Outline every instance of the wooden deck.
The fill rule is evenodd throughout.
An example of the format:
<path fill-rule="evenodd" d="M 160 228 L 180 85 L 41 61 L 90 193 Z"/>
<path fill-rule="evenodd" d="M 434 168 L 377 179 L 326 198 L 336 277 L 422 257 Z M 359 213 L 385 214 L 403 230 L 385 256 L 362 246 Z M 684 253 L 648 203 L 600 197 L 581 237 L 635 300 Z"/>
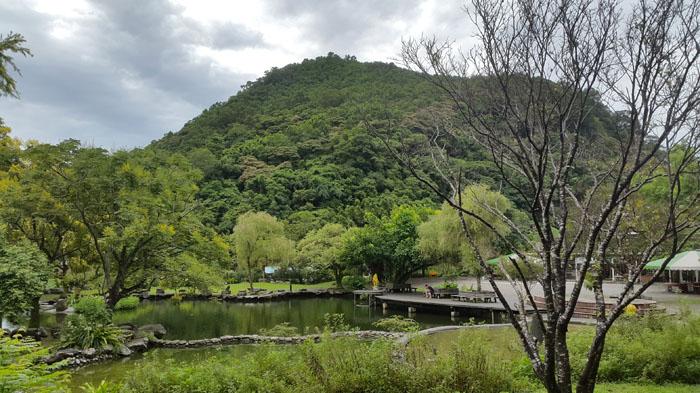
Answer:
<path fill-rule="evenodd" d="M 450 299 L 429 299 L 421 294 L 416 294 L 398 293 L 396 294 L 388 294 L 377 296 L 377 300 L 392 305 L 402 305 L 426 309 L 434 308 L 435 309 L 448 309 L 457 311 L 462 310 L 482 310 L 505 311 L 505 307 L 499 302 L 467 302 Z M 528 311 L 532 311 L 531 307 Z M 516 309 L 511 305 L 516 311 Z"/>

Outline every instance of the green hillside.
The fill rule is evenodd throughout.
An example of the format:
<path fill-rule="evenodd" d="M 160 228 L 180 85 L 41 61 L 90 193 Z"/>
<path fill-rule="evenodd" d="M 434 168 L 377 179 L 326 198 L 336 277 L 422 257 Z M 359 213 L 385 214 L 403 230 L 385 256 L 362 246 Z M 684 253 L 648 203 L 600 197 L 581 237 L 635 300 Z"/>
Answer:
<path fill-rule="evenodd" d="M 178 133 L 170 133 L 153 143 L 154 147 L 183 153 L 206 174 L 199 195 L 207 207 L 207 223 L 226 233 L 233 228 L 237 216 L 248 210 L 266 211 L 287 221 L 290 236 L 297 239 L 328 222 L 336 222 L 347 225 L 362 225 L 366 211 L 384 216 L 394 205 L 410 202 L 436 203 L 435 196 L 425 190 L 391 158 L 379 139 L 368 132 L 365 121 L 384 121 L 391 119 L 418 138 L 423 134 L 421 114 L 430 113 L 429 108 L 449 113 L 449 106 L 435 89 L 416 73 L 385 63 L 362 63 L 351 57 L 342 58 L 332 54 L 271 70 L 255 82 L 250 82 L 226 102 L 217 103 L 189 122 Z M 493 182 L 495 171 L 476 147 L 465 140 L 461 146 L 450 146 L 451 152 L 462 160 L 464 170 L 473 181 Z"/>
<path fill-rule="evenodd" d="M 297 237 L 325 222 L 334 221 L 346 224 L 361 224 L 366 210 L 384 215 L 395 204 L 424 200 L 430 204 L 433 196 L 420 188 L 386 153 L 381 141 L 369 134 L 362 119 L 392 118 L 402 119 L 425 107 L 438 102 L 438 93 L 417 74 L 386 63 L 362 63 L 352 58 L 330 55 L 271 70 L 255 82 L 249 82 L 241 91 L 226 102 L 217 103 L 189 122 L 178 133 L 170 133 L 152 145 L 169 150 L 184 153 L 206 174 L 200 197 L 207 205 L 210 216 L 206 219 L 220 230 L 227 231 L 232 228 L 238 215 L 252 209 L 265 211 L 289 221 L 290 236 Z"/>

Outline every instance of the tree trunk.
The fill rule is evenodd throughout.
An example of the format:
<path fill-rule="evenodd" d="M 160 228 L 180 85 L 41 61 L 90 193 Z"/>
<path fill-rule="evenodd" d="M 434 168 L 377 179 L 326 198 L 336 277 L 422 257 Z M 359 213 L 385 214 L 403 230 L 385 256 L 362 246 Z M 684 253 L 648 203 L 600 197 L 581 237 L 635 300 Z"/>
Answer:
<path fill-rule="evenodd" d="M 482 289 L 482 276 L 480 275 L 476 275 L 477 292 L 478 291 L 480 292 Z"/>
<path fill-rule="evenodd" d="M 248 273 L 248 277 L 249 287 L 252 293 L 253 287 L 253 275 L 254 277 L 253 270 L 251 264 L 250 258 L 248 258 L 247 261 Z"/>
<path fill-rule="evenodd" d="M 607 332 L 598 330 L 588 353 L 588 360 L 578 380 L 576 391 L 578 393 L 593 393 L 597 379 L 597 375 L 603 351 L 605 339 Z"/>
<path fill-rule="evenodd" d="M 334 274 L 335 278 L 336 287 L 339 288 L 343 287 L 342 286 L 342 270 L 340 269 L 336 269 Z"/>
<path fill-rule="evenodd" d="M 40 326 L 40 307 L 39 303 L 40 299 L 41 298 L 37 297 L 32 301 L 32 308 L 30 312 L 30 318 L 28 326 L 28 328 L 39 328 Z"/>
<path fill-rule="evenodd" d="M 122 294 L 120 288 L 120 287 L 115 281 L 115 283 L 109 290 L 107 294 L 106 305 L 108 309 L 113 311 L 118 301 L 122 298 Z"/>

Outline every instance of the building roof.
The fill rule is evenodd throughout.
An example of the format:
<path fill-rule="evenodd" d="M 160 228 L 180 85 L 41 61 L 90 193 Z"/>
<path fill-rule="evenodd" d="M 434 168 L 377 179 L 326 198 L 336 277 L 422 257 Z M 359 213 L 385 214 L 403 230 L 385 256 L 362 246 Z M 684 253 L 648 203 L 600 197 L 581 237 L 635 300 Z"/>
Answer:
<path fill-rule="evenodd" d="M 519 258 L 517 254 L 513 253 L 512 254 L 499 256 L 488 260 L 487 259 L 486 264 L 493 266 L 498 266 L 501 260 L 505 258 L 512 258 L 516 260 L 520 259 Z"/>
<path fill-rule="evenodd" d="M 681 270 L 700 270 L 700 250 L 690 250 L 692 251 L 687 251 L 676 254 L 670 261 L 664 270 L 676 271 Z M 656 270 L 660 269 L 667 256 L 647 263 L 644 267 L 645 270 Z"/>

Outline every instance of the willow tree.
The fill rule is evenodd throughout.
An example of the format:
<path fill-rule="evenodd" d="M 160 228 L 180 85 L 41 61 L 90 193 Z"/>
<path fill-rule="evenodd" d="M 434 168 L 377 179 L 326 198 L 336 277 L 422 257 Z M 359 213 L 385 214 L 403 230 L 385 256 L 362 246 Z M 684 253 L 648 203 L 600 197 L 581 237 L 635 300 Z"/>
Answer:
<path fill-rule="evenodd" d="M 270 214 L 263 212 L 247 212 L 238 217 L 232 236 L 238 263 L 246 272 L 250 288 L 252 290 L 256 270 L 261 271 L 269 263 L 283 263 L 293 248 L 285 237 L 283 224 Z"/>
<path fill-rule="evenodd" d="M 470 244 L 463 234 L 463 228 L 458 212 L 445 202 L 439 212 L 431 217 L 418 228 L 419 237 L 418 248 L 425 257 L 452 264 L 460 264 L 467 274 L 475 276 L 477 280 L 477 290 L 481 291 L 481 283 L 484 270 L 480 264 Z M 480 221 L 472 217 L 465 217 L 466 227 L 480 255 L 491 257 L 498 256 L 503 252 L 510 253 L 510 250 L 503 250 L 500 238 L 510 236 L 511 229 L 500 217 L 507 217 L 517 220 L 518 211 L 514 208 L 512 202 L 500 193 L 492 190 L 486 185 L 478 184 L 467 186 L 463 189 L 461 199 L 463 208 L 477 213 L 492 225 L 496 232 L 492 232 Z"/>
<path fill-rule="evenodd" d="M 386 144 L 423 185 L 437 194 L 461 216 L 464 235 L 500 299 L 537 376 L 549 393 L 593 392 L 607 333 L 623 311 L 653 283 L 634 285 L 646 262 L 658 256 L 666 257 L 661 269 L 652 276 L 656 280 L 670 260 L 700 231 L 697 208 L 699 193 L 682 187 L 682 176 L 698 176 L 689 171 L 699 152 L 700 130 L 698 111 L 700 103 L 700 5 L 698 1 L 665 0 L 622 3 L 612 0 L 546 0 L 524 1 L 472 0 L 466 10 L 476 33 L 476 47 L 465 53 L 452 47 L 451 43 L 428 37 L 404 42 L 402 55 L 405 66 L 417 71 L 444 93 L 456 116 L 437 120 L 425 146 L 436 167 L 431 177 L 418 169 L 416 153 L 387 139 Z M 519 246 L 501 235 L 481 214 L 461 206 L 459 189 L 468 182 L 450 154 L 465 137 L 480 145 L 499 171 L 496 180 L 520 200 L 529 218 L 524 227 L 503 218 L 525 246 Z M 607 298 L 602 275 L 609 263 L 609 248 L 629 211 L 629 201 L 655 179 L 663 180 L 662 209 L 655 235 L 635 247 L 636 264 L 616 298 Z M 517 295 L 516 310 L 505 297 L 467 225 L 466 216 L 480 221 L 503 241 L 527 265 L 526 254 L 534 253 L 544 268 L 534 285 L 512 260 L 517 282 L 512 283 Z M 595 331 L 577 380 L 573 380 L 566 334 L 585 283 L 591 285 L 596 306 Z M 541 343 L 529 332 L 526 306 L 536 310 L 532 317 L 545 336 Z M 575 259 L 581 272 L 567 291 L 567 276 L 575 267 Z M 533 300 L 537 290 L 545 298 L 542 307 Z M 529 228 L 536 234 L 534 240 L 527 234 Z"/>

